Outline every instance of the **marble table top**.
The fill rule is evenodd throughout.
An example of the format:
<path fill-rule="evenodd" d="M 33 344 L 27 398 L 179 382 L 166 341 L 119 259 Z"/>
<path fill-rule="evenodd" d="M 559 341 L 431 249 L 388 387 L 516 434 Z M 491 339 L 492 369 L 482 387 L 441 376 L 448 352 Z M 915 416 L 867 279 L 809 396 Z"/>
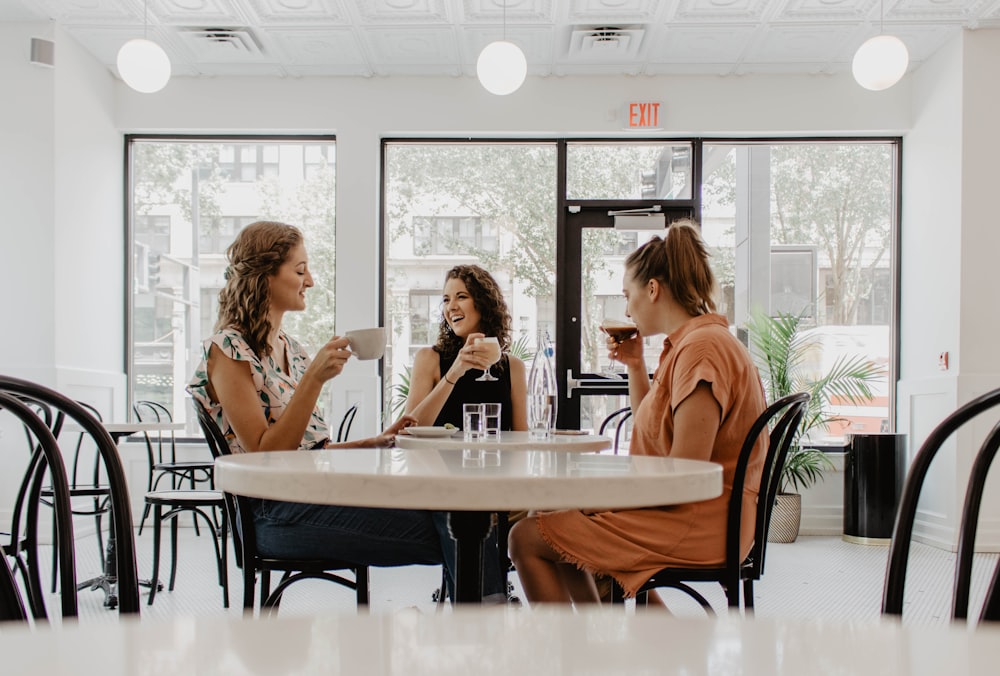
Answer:
<path fill-rule="evenodd" d="M 126 436 L 143 432 L 154 432 L 183 431 L 185 428 L 185 424 L 181 422 L 128 422 L 120 423 L 102 422 L 101 424 L 110 434 L 119 436 Z M 65 432 L 78 433 L 85 431 L 78 423 L 67 423 L 64 427 Z"/>
<path fill-rule="evenodd" d="M 795 620 L 678 618 L 655 612 L 626 615 L 623 607 L 589 609 L 576 613 L 564 608 L 466 608 L 427 616 L 412 608 L 388 614 L 255 619 L 182 617 L 166 623 L 124 618 L 114 624 L 72 623 L 59 627 L 0 626 L 0 647 L 7 676 L 52 676 L 99 673 L 105 676 L 212 674 L 216 675 L 345 674 L 426 676 L 516 674 L 561 675 L 658 674 L 771 676 L 876 675 L 939 676 L 994 675 L 1000 660 L 1000 627 L 988 626 L 971 631 L 961 625 L 907 626 L 887 620 L 850 623 Z"/>
<path fill-rule="evenodd" d="M 528 431 L 501 431 L 497 438 L 484 438 L 473 441 L 465 441 L 460 430 L 456 436 L 440 438 L 416 437 L 403 433 L 396 435 L 396 444 L 399 448 L 410 449 L 432 449 L 436 450 L 473 448 L 488 450 L 542 450 L 583 451 L 600 451 L 612 448 L 612 438 L 600 435 L 555 433 L 545 440 L 531 439 Z"/>
<path fill-rule="evenodd" d="M 677 504 L 715 498 L 722 493 L 722 467 L 716 463 L 660 457 L 603 455 L 549 450 L 523 451 L 445 450 L 385 448 L 381 449 L 333 449 L 247 453 L 218 458 L 215 468 L 216 487 L 232 493 L 270 499 L 367 507 L 484 511 L 524 509 L 602 508 L 611 509 Z"/>

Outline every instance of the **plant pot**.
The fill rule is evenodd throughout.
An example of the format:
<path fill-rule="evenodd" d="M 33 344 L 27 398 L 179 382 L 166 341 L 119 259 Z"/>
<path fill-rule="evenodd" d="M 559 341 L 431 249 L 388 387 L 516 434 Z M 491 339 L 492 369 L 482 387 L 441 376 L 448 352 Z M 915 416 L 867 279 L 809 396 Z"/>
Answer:
<path fill-rule="evenodd" d="M 799 530 L 801 514 L 801 494 L 776 494 L 775 503 L 771 515 L 768 536 L 768 542 L 789 543 L 796 541 Z"/>

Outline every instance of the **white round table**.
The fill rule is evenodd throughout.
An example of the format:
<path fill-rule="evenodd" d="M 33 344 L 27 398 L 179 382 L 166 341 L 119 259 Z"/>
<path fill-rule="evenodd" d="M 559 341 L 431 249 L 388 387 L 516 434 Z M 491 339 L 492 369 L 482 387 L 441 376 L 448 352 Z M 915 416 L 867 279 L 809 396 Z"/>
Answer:
<path fill-rule="evenodd" d="M 482 563 L 482 541 L 489 533 L 491 512 L 524 509 L 620 509 L 684 503 L 712 499 L 722 493 L 722 466 L 715 463 L 662 457 L 602 455 L 550 450 L 525 451 L 386 449 L 334 449 L 247 453 L 218 458 L 215 469 L 216 486 L 224 491 L 251 497 L 307 503 L 449 511 L 450 526 L 457 543 L 456 601 L 479 601 Z"/>
<path fill-rule="evenodd" d="M 193 674 L 246 675 L 260 674 L 422 676 L 525 674 L 545 676 L 583 673 L 599 676 L 628 673 L 657 674 L 785 676 L 849 674 L 859 676 L 993 676 L 1000 661 L 1000 627 L 982 626 L 971 632 L 962 625 L 906 626 L 890 621 L 849 622 L 723 618 L 677 618 L 656 611 L 626 615 L 622 606 L 578 610 L 550 607 L 522 609 L 461 607 L 451 612 L 426 615 L 414 610 L 393 613 L 263 619 L 181 617 L 165 623 L 127 619 L 111 624 L 67 623 L 60 627 L 5 624 L 0 633 L 0 652 L 4 657 L 4 673 L 19 676 L 55 676 L 96 673 L 113 676 L 154 673 L 168 676 Z"/>
<path fill-rule="evenodd" d="M 396 435 L 396 446 L 405 449 L 426 449 L 437 450 L 470 448 L 488 450 L 555 450 L 588 452 L 605 450 L 612 448 L 612 438 L 605 436 L 590 434 L 581 434 L 553 433 L 546 439 L 532 439 L 528 431 L 501 431 L 496 438 L 482 438 L 471 441 L 465 441 L 462 432 L 458 431 L 455 435 L 447 437 L 417 437 L 404 432 Z"/>

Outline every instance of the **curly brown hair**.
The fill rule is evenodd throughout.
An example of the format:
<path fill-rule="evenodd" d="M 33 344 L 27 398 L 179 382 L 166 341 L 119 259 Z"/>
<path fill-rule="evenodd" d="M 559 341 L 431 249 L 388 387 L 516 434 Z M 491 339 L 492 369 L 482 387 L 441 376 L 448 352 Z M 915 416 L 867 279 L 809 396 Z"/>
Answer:
<path fill-rule="evenodd" d="M 451 279 L 459 279 L 464 282 L 476 309 L 481 314 L 480 329 L 486 336 L 497 336 L 502 351 L 506 351 L 511 346 L 512 320 L 504 296 L 496 280 L 484 269 L 476 265 L 458 265 L 449 270 L 445 278 L 445 284 Z M 443 312 L 437 341 L 434 347 L 435 351 L 449 358 L 457 354 L 464 344 L 464 340 L 453 332 Z"/>
<path fill-rule="evenodd" d="M 225 285 L 219 294 L 219 313 L 215 331 L 230 328 L 238 330 L 259 358 L 267 357 L 272 350 L 267 338 L 272 329 L 268 316 L 268 309 L 270 305 L 270 280 L 287 259 L 290 251 L 304 240 L 299 228 L 279 222 L 257 221 L 242 229 L 227 250 L 228 266 L 225 271 Z"/>

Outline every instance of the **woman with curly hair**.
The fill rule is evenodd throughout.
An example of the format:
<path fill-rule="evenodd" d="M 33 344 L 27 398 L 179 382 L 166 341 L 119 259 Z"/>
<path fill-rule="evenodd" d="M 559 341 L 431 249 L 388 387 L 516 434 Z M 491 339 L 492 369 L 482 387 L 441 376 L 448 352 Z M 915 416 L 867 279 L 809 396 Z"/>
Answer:
<path fill-rule="evenodd" d="M 487 271 L 477 265 L 458 265 L 446 274 L 441 311 L 442 315 L 437 343 L 432 347 L 420 348 L 415 357 L 405 411 L 423 425 L 462 425 L 462 404 L 501 402 L 501 430 L 527 430 L 527 388 L 524 362 L 505 353 L 511 344 L 511 317 L 499 285 Z M 496 528 L 484 543 L 483 602 L 504 602 L 507 598 L 506 577 L 499 564 L 497 533 Z M 475 344 L 476 338 L 496 336 L 504 356 L 492 368 L 483 346 Z M 451 566 L 455 557 L 453 542 L 442 540 L 446 558 Z M 498 378 L 494 381 L 478 381 L 477 377 L 487 368 Z"/>
<path fill-rule="evenodd" d="M 403 417 L 377 437 L 339 444 L 330 443 L 330 430 L 316 405 L 325 382 L 340 374 L 351 355 L 346 338 L 333 336 L 311 359 L 300 344 L 280 328 L 285 312 L 305 310 L 305 293 L 313 284 L 302 235 L 296 227 L 262 220 L 244 228 L 227 250 L 226 284 L 219 295 L 219 316 L 214 334 L 203 342 L 203 357 L 187 389 L 216 422 L 234 453 L 324 448 L 392 446 L 393 436 L 413 418 Z M 360 508 L 254 499 L 254 520 L 260 554 L 285 558 L 336 558 L 361 565 L 388 566 L 444 563 L 443 539 L 451 539 L 441 530 L 440 518 L 428 511 Z"/>
<path fill-rule="evenodd" d="M 511 317 L 499 285 L 487 271 L 477 265 L 458 265 L 447 273 L 442 297 L 441 320 L 437 342 L 434 346 L 420 349 L 415 356 L 405 412 L 416 418 L 420 425 L 462 425 L 462 404 L 501 402 L 501 428 L 505 430 L 527 430 L 526 386 L 525 365 L 521 360 L 506 353 L 511 344 Z M 503 355 L 500 361 L 491 367 L 485 346 L 476 344 L 476 339 L 492 335 L 498 339 Z M 494 381 L 476 381 L 477 377 L 488 368 L 498 379 Z"/>

